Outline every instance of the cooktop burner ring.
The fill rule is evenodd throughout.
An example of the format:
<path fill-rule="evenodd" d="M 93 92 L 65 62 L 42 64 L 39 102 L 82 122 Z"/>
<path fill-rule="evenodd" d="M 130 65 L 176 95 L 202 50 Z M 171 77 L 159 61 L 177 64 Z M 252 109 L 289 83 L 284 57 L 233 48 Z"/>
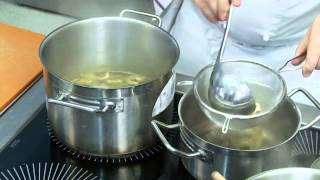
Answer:
<path fill-rule="evenodd" d="M 292 152 L 291 152 L 293 159 L 292 164 L 295 165 L 306 167 L 310 167 L 315 160 L 319 157 L 320 157 L 320 131 L 317 129 L 310 128 L 305 130 L 299 131 L 293 140 L 291 144 L 292 144 Z"/>
<path fill-rule="evenodd" d="M 44 162 L 44 163 L 39 162 L 39 163 L 24 164 L 13 167 L 11 169 L 7 169 L 0 171 L 0 179 L 4 179 L 6 180 L 13 179 L 13 180 L 17 179 L 21 180 L 22 179 L 27 180 L 42 179 L 46 179 L 48 180 L 53 179 L 73 179 L 92 180 L 96 180 L 100 178 L 91 172 L 82 168 L 80 168 L 76 166 L 66 164 L 56 163 L 51 162 L 51 163 Z"/>
<path fill-rule="evenodd" d="M 97 163 L 118 164 L 134 163 L 137 162 L 141 161 L 147 158 L 150 158 L 155 155 L 161 152 L 164 148 L 164 146 L 160 141 L 155 144 L 154 145 L 142 150 L 133 153 L 120 155 L 121 156 L 112 156 L 106 157 L 100 156 L 96 156 L 78 151 L 66 145 L 57 138 L 54 133 L 50 125 L 50 123 L 47 119 L 47 126 L 48 132 L 52 142 L 60 149 L 68 153 L 73 156 L 73 157 L 78 159 L 85 160 Z M 174 138 L 177 137 L 178 131 L 171 131 L 165 135 L 167 136 L 167 137 L 169 141 Z"/>
<path fill-rule="evenodd" d="M 295 154 L 302 154 L 311 155 L 320 156 L 320 131 L 315 129 L 310 128 L 302 131 L 299 131 L 294 139 L 293 144 L 293 148 L 292 153 Z"/>

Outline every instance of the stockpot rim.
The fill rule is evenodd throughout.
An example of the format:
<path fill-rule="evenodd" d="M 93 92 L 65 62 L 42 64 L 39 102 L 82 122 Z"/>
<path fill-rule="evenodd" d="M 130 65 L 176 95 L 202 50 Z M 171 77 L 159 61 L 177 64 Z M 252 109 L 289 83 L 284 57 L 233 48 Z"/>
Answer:
<path fill-rule="evenodd" d="M 213 65 L 208 65 L 201 69 L 197 74 L 194 79 L 193 88 L 191 88 L 195 91 L 194 95 L 200 105 L 204 107 L 211 112 L 216 113 L 214 114 L 225 116 L 223 117 L 229 118 L 229 117 L 236 120 L 239 119 L 246 121 L 246 120 L 250 121 L 251 119 L 263 117 L 267 116 L 271 114 L 278 109 L 280 105 L 284 102 L 287 96 L 287 87 L 285 81 L 280 74 L 280 73 L 265 65 L 248 59 L 227 59 L 229 60 L 225 60 L 221 61 L 222 64 L 225 63 L 240 62 L 252 64 L 260 66 L 273 73 L 279 79 L 281 84 L 283 88 L 283 92 L 280 99 L 281 99 L 278 104 L 273 107 L 270 111 L 267 111 L 262 113 L 251 115 L 237 115 L 229 114 L 213 108 L 209 106 L 209 105 L 202 101 L 195 84 L 199 81 L 197 81 L 203 73 L 205 71 L 210 68 L 213 68 Z"/>
<path fill-rule="evenodd" d="M 81 19 L 70 22 L 60 26 L 56 28 L 48 34 L 45 37 L 41 43 L 39 49 L 39 54 L 40 60 L 42 67 L 52 75 L 58 79 L 63 80 L 64 84 L 66 81 L 68 85 L 74 86 L 78 88 L 93 89 L 99 89 L 107 91 L 109 90 L 112 91 L 121 89 L 122 90 L 129 90 L 133 88 L 136 88 L 140 86 L 143 86 L 152 82 L 158 79 L 160 79 L 167 75 L 173 68 L 177 63 L 180 56 L 180 49 L 176 39 L 168 32 L 163 29 L 162 28 L 150 23 L 140 20 L 124 17 L 119 17 L 116 16 L 112 17 L 96 17 L 84 19 Z M 127 87 L 119 88 L 107 88 L 109 89 L 101 88 L 91 87 L 74 83 L 65 79 L 61 77 L 57 74 L 50 71 L 46 64 L 45 62 L 44 64 L 43 50 L 48 42 L 57 34 L 67 28 L 81 23 L 93 21 L 99 21 L 97 20 L 116 21 L 125 21 L 131 23 L 137 23 L 144 26 L 150 27 L 154 29 L 168 37 L 173 43 L 176 48 L 177 54 L 176 60 L 175 61 L 171 66 L 171 70 L 165 73 L 158 77 L 151 79 L 150 80 L 136 86 Z"/>
<path fill-rule="evenodd" d="M 284 144 L 285 144 L 294 138 L 299 131 L 301 126 L 301 111 L 290 97 L 286 96 L 285 100 L 287 100 L 293 107 L 299 120 L 298 125 L 295 130 L 293 134 L 288 138 L 282 142 L 280 143 L 266 148 L 249 150 L 244 150 L 232 148 L 224 147 L 220 145 L 214 144 L 205 140 L 198 136 L 187 127 L 183 120 L 181 113 L 182 105 L 187 98 L 193 94 L 193 89 L 191 88 L 185 93 L 184 94 L 180 100 L 178 106 L 178 111 L 180 127 L 180 132 L 189 137 L 190 140 L 186 140 L 192 142 L 188 142 L 195 145 L 202 149 L 212 152 L 214 152 L 218 149 L 221 149 L 225 151 L 231 151 L 243 153 L 251 153 L 255 152 L 258 153 L 274 149 Z M 201 113 L 203 113 L 202 110 Z"/>

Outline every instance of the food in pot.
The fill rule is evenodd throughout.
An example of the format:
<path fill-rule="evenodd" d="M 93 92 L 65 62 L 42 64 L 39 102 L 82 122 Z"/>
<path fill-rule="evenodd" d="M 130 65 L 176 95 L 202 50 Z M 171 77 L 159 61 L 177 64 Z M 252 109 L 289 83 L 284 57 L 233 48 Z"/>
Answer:
<path fill-rule="evenodd" d="M 83 72 L 76 76 L 77 77 L 72 80 L 73 83 L 85 86 L 92 87 L 110 89 L 111 89 L 136 86 L 144 83 L 148 81 L 148 78 L 142 75 L 134 73 L 128 72 L 116 71 L 96 70 L 94 71 L 89 71 Z"/>
<path fill-rule="evenodd" d="M 273 96 L 273 91 L 272 87 L 270 87 L 252 82 L 248 82 L 247 84 L 252 92 L 253 97 L 255 101 L 255 109 L 248 114 L 246 115 L 254 115 L 258 114 L 262 112 L 270 111 L 273 106 L 274 106 L 274 102 L 272 98 L 269 98 Z"/>
<path fill-rule="evenodd" d="M 255 103 L 255 109 L 253 113 L 254 114 L 260 113 L 262 111 L 261 106 L 259 103 Z"/>
<path fill-rule="evenodd" d="M 269 136 L 259 127 L 254 127 L 256 128 L 252 128 L 243 130 L 229 130 L 227 134 L 222 133 L 221 130 L 217 129 L 213 131 L 207 133 L 204 137 L 206 139 L 210 142 L 218 145 L 221 146 L 234 149 L 247 150 L 251 150 L 260 149 L 264 147 L 268 147 L 274 143 L 270 137 L 270 134 Z"/>
<path fill-rule="evenodd" d="M 229 143 L 232 146 L 239 149 L 248 150 L 256 149 L 260 148 L 264 146 L 267 147 L 271 145 L 272 145 L 270 138 L 268 137 L 260 127 L 257 127 L 255 128 L 244 130 L 240 136 L 241 138 L 238 140 L 234 139 L 230 139 Z"/>

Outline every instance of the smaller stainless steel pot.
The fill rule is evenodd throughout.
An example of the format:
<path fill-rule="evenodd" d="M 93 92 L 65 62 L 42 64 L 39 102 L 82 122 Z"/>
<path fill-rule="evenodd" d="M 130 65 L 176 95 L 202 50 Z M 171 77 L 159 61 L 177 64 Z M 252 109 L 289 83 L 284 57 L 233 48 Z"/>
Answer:
<path fill-rule="evenodd" d="M 288 167 L 288 162 L 290 146 L 288 142 L 295 137 L 299 131 L 310 127 L 320 119 L 320 116 L 316 118 L 306 126 L 301 127 L 301 115 L 299 110 L 290 97 L 299 92 L 303 93 L 309 99 L 320 109 L 319 103 L 305 90 L 301 89 L 296 89 L 289 93 L 283 104 L 275 112 L 268 123 L 262 125 L 263 130 L 262 134 L 266 134 L 270 142 L 266 144 L 248 149 L 241 147 L 228 147 L 223 144 L 226 140 L 234 143 L 241 142 L 243 139 L 248 140 L 254 139 L 257 134 L 252 134 L 248 137 L 240 132 L 221 138 L 217 126 L 204 115 L 195 99 L 192 89 L 184 95 L 179 103 L 179 111 L 180 122 L 177 124 L 168 125 L 155 120 L 152 121 L 152 125 L 158 136 L 165 145 L 167 149 L 176 155 L 182 157 L 182 161 L 187 170 L 195 177 L 201 179 L 210 179 L 210 175 L 212 171 L 217 170 L 228 179 L 244 179 L 256 174 L 270 169 Z M 172 147 L 163 135 L 158 126 L 168 129 L 179 128 L 182 145 L 180 150 Z"/>
<path fill-rule="evenodd" d="M 248 180 L 319 180 L 320 178 L 320 170 L 309 168 L 280 168 L 282 169 L 277 169 L 264 172 L 261 173 L 253 176 L 247 179 Z"/>

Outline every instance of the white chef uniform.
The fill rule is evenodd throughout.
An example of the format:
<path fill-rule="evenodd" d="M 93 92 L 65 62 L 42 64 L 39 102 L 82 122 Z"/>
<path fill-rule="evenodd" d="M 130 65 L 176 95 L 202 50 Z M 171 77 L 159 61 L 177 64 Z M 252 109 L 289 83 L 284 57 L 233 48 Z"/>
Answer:
<path fill-rule="evenodd" d="M 240 8 L 235 8 L 230 30 L 230 35 L 228 39 L 224 54 L 222 59 L 246 59 L 258 62 L 277 69 L 287 60 L 294 56 L 295 49 L 316 16 L 320 14 L 320 1 L 314 0 L 242 0 Z M 176 72 L 193 76 L 199 72 L 201 68 L 211 63 L 216 57 L 223 35 L 224 22 L 214 23 L 210 23 L 196 6 L 192 0 L 184 0 L 184 3 L 178 15 L 176 23 L 171 33 L 178 41 L 181 53 L 180 58 L 175 68 Z M 308 90 L 320 101 L 320 71 L 315 71 L 310 78 L 302 78 L 301 71 L 296 71 L 281 73 L 286 81 L 289 91 L 296 87 L 302 87 Z M 299 96 L 293 99 L 303 103 L 310 104 L 303 96 Z M 158 0 L 165 8 L 170 2 L 170 0 Z M 156 13 L 160 14 L 161 10 L 155 2 Z"/>

